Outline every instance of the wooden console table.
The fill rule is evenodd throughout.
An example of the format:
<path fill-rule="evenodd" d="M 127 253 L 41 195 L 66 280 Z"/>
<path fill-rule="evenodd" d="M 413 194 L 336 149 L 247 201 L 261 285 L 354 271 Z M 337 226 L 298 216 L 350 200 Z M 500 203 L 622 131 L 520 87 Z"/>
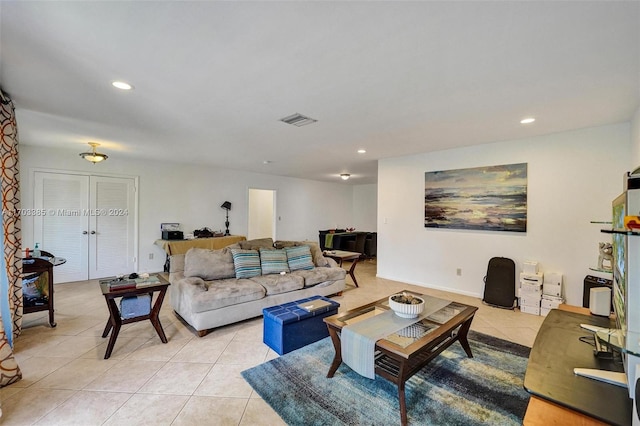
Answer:
<path fill-rule="evenodd" d="M 532 348 L 524 381 L 524 387 L 532 396 L 523 422 L 525 426 L 550 425 L 599 425 L 603 424 L 622 425 L 631 425 L 632 409 L 632 401 L 628 396 L 628 390 L 622 387 L 575 375 L 572 369 L 578 367 L 620 371 L 622 366 L 611 361 L 596 358 L 593 354 L 593 348 L 578 339 L 583 336 L 590 336 L 590 332 L 581 328 L 580 323 L 616 328 L 609 318 L 597 317 L 569 311 L 554 309 L 546 317 L 539 331 Z"/>
<path fill-rule="evenodd" d="M 155 241 L 155 244 L 161 247 L 167 254 L 167 255 L 184 254 L 191 248 L 202 248 L 214 250 L 216 249 L 220 249 L 235 243 L 246 240 L 246 237 L 242 236 L 235 236 L 228 236 L 205 238 L 197 238 L 189 240 L 167 240 L 159 239 Z"/>
<path fill-rule="evenodd" d="M 166 253 L 166 260 L 164 268 L 164 272 L 169 272 L 170 260 L 170 255 L 184 254 L 191 248 L 201 248 L 213 250 L 220 249 L 241 241 L 247 240 L 245 236 L 238 236 L 233 235 L 228 236 L 205 238 L 197 238 L 189 240 L 167 240 L 159 239 L 155 241 L 155 245 L 161 247 Z"/>

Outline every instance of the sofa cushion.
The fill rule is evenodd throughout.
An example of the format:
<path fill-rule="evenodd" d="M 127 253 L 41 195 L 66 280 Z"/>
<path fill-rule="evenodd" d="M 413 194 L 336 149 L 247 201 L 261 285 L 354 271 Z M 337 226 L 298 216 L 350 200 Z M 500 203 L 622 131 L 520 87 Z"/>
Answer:
<path fill-rule="evenodd" d="M 327 258 L 324 257 L 321 249 L 320 248 L 319 244 L 311 241 L 276 241 L 274 244 L 275 247 L 279 249 L 281 248 L 292 247 L 303 245 L 309 245 L 311 253 L 313 262 L 316 267 L 323 267 L 328 266 Z"/>
<path fill-rule="evenodd" d="M 261 239 L 257 239 L 242 241 L 239 242 L 241 248 L 246 250 L 249 249 L 254 250 L 258 250 L 261 248 L 272 249 L 274 248 L 273 243 L 273 238 L 263 238 Z"/>
<path fill-rule="evenodd" d="M 346 275 L 346 271 L 342 268 L 325 268 L 321 267 L 319 268 L 315 268 L 311 270 L 297 270 L 291 273 L 292 276 L 298 276 L 304 279 L 304 287 L 310 287 L 325 282 L 329 281 L 331 282 L 344 279 Z"/>
<path fill-rule="evenodd" d="M 305 245 L 300 245 L 302 246 L 288 247 L 285 248 L 287 255 L 288 264 L 291 271 L 305 269 L 305 270 L 314 268 L 314 264 L 313 264 L 309 246 Z"/>
<path fill-rule="evenodd" d="M 279 274 L 282 272 L 288 272 L 290 271 L 288 266 L 287 257 L 285 250 L 270 249 L 260 248 L 259 252 L 260 254 L 260 260 L 262 275 L 275 274 Z"/>
<path fill-rule="evenodd" d="M 204 312 L 222 308 L 226 306 L 235 305 L 264 298 L 266 291 L 264 287 L 248 279 L 236 279 L 234 278 L 204 282 L 209 290 L 202 292 L 194 292 L 191 298 L 192 312 Z"/>
<path fill-rule="evenodd" d="M 248 278 L 261 275 L 261 271 L 260 258 L 257 250 L 231 249 L 235 271 L 236 278 Z"/>
<path fill-rule="evenodd" d="M 281 275 L 279 274 L 269 274 L 251 278 L 251 281 L 261 285 L 265 288 L 267 296 L 277 294 L 303 289 L 304 285 L 304 278 L 298 275 L 288 274 Z"/>
<path fill-rule="evenodd" d="M 231 251 L 225 248 L 218 250 L 213 250 L 198 248 L 190 248 L 184 256 L 184 277 L 199 277 L 205 280 L 211 280 L 229 278 L 235 277 L 235 272 L 234 263 Z"/>

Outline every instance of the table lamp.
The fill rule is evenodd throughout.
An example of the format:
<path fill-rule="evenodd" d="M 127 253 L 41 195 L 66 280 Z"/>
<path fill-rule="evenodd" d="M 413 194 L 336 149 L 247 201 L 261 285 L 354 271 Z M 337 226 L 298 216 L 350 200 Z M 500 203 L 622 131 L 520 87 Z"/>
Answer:
<path fill-rule="evenodd" d="M 226 218 L 225 225 L 226 227 L 225 236 L 229 236 L 230 235 L 229 226 L 229 211 L 231 208 L 231 202 L 227 201 L 225 201 L 220 207 L 226 210 Z"/>

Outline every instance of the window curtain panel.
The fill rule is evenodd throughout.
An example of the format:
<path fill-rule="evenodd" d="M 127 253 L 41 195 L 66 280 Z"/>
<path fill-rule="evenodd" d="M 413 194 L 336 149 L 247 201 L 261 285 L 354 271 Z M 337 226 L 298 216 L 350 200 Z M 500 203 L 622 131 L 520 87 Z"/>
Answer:
<path fill-rule="evenodd" d="M 21 372 L 14 357 L 12 348 L 14 338 L 20 334 L 22 322 L 23 308 L 22 281 L 21 225 L 20 217 L 17 213 L 20 207 L 19 198 L 18 135 L 14 106 L 12 101 L 0 88 L 0 161 L 1 165 L 0 186 L 0 194 L 2 205 L 2 237 L 0 241 L 0 248 L 3 255 L 0 261 L 0 387 L 8 385 L 21 379 Z"/>

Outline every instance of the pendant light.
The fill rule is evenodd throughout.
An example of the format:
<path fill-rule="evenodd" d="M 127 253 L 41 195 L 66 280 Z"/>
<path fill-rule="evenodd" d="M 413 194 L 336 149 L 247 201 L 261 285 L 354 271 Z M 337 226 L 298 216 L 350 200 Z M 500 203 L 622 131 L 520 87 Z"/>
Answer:
<path fill-rule="evenodd" d="M 101 162 L 107 159 L 108 155 L 96 152 L 96 147 L 100 145 L 100 143 L 90 142 L 88 143 L 92 148 L 92 152 L 84 152 L 79 154 L 80 157 L 95 164 L 96 163 Z"/>

